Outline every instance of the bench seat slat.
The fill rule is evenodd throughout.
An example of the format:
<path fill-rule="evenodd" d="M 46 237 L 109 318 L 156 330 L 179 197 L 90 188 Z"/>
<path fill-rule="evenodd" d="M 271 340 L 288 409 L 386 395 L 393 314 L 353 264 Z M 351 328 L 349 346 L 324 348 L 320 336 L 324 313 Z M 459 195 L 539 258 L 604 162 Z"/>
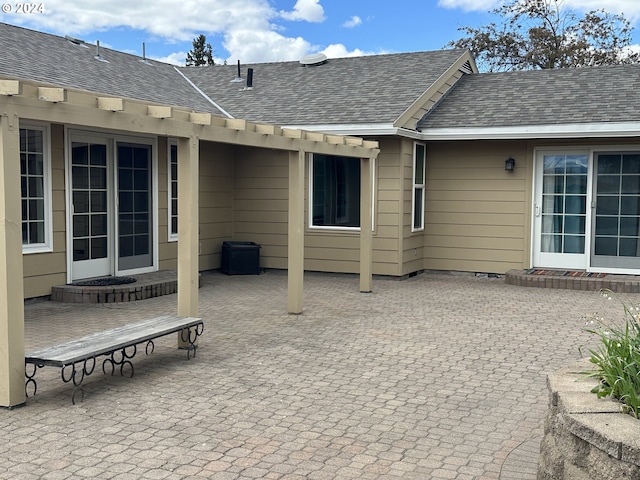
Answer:
<path fill-rule="evenodd" d="M 202 319 L 194 317 L 162 316 L 87 335 L 81 338 L 33 351 L 26 354 L 25 359 L 26 363 L 62 367 L 89 358 L 108 354 L 126 347 L 141 343 L 203 323 Z"/>

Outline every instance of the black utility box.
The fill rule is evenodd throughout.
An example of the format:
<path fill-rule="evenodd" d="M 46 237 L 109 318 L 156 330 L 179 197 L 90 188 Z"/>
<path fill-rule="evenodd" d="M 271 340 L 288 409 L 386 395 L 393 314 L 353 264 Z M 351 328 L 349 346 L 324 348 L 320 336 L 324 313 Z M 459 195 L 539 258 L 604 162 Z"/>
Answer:
<path fill-rule="evenodd" d="M 224 241 L 222 247 L 221 269 L 222 273 L 229 275 L 256 275 L 260 274 L 260 246 L 253 242 L 231 241 Z"/>

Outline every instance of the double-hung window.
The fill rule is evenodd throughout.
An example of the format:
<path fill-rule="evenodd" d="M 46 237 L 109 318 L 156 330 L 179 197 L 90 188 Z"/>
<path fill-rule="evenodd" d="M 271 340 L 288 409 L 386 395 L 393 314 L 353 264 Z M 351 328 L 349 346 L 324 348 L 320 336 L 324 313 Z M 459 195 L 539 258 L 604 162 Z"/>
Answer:
<path fill-rule="evenodd" d="M 413 172 L 413 185 L 412 208 L 412 231 L 419 231 L 424 229 L 424 204 L 425 182 L 426 145 L 416 142 L 414 145 Z"/>
<path fill-rule="evenodd" d="M 52 245 L 51 177 L 49 143 L 49 134 L 47 126 L 33 125 L 22 125 L 19 131 L 21 183 L 22 235 L 23 253 L 31 253 L 51 251 Z"/>
<path fill-rule="evenodd" d="M 178 152 L 177 142 L 170 139 L 168 147 L 168 232 L 168 241 L 177 241 L 178 237 Z"/>
<path fill-rule="evenodd" d="M 311 214 L 310 223 L 311 227 L 356 229 L 360 227 L 360 159 L 356 158 L 314 154 L 311 158 L 310 166 L 311 192 Z"/>

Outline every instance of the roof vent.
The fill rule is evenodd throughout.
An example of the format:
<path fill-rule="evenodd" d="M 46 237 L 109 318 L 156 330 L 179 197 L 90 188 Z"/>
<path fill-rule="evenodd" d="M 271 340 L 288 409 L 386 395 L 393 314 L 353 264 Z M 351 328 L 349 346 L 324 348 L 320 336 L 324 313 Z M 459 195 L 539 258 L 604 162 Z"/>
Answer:
<path fill-rule="evenodd" d="M 238 60 L 237 63 L 237 77 L 231 80 L 231 83 L 241 83 L 244 81 L 242 77 L 241 78 L 240 60 Z"/>
<path fill-rule="evenodd" d="M 144 42 L 142 44 L 142 59 L 140 59 L 141 62 L 147 65 L 153 65 L 147 60 L 146 53 L 146 46 Z"/>
<path fill-rule="evenodd" d="M 108 61 L 101 56 L 100 49 L 100 43 L 98 40 L 96 43 L 96 54 L 93 58 L 99 61 L 109 63 Z"/>
<path fill-rule="evenodd" d="M 310 54 L 305 56 L 300 59 L 299 63 L 303 66 L 316 66 L 321 65 L 327 62 L 327 56 L 321 53 L 316 53 L 314 54 Z"/>
<path fill-rule="evenodd" d="M 81 39 L 76 38 L 68 35 L 67 34 L 64 38 L 71 43 L 77 45 L 87 47 L 87 45 L 85 45 L 85 41 Z"/>

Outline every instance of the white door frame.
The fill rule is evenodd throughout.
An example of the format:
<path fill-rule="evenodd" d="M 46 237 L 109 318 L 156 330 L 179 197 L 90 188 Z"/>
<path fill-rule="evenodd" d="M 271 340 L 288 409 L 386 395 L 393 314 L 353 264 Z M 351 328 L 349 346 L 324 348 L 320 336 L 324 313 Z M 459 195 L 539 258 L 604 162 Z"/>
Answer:
<path fill-rule="evenodd" d="M 158 271 L 159 256 L 158 179 L 158 146 L 157 137 L 145 136 L 128 136 L 119 132 L 103 131 L 88 131 L 65 126 L 65 192 L 66 210 L 67 284 L 79 278 L 77 272 L 74 276 L 73 247 L 72 214 L 71 150 L 72 141 L 85 140 L 100 142 L 107 142 L 108 200 L 110 210 L 108 232 L 108 246 L 109 250 L 108 269 L 107 273 L 98 272 L 94 275 L 86 272 L 80 272 L 84 279 L 93 276 L 114 275 L 128 275 Z M 118 143 L 138 144 L 151 146 L 151 193 L 152 197 L 151 206 L 152 220 L 151 224 L 152 240 L 152 265 L 146 267 L 129 270 L 118 270 L 118 256 L 117 195 L 117 166 L 116 149 Z"/>
<path fill-rule="evenodd" d="M 640 269 L 607 267 L 592 267 L 591 260 L 593 247 L 595 222 L 595 200 L 594 196 L 595 184 L 595 158 L 597 154 L 611 152 L 640 152 L 640 145 L 622 144 L 624 145 L 589 145 L 570 147 L 543 147 L 535 148 L 533 157 L 534 161 L 534 183 L 532 191 L 532 213 L 531 226 L 532 236 L 531 243 L 532 247 L 530 263 L 531 267 L 546 268 L 573 268 L 590 272 L 626 274 L 640 275 Z M 541 159 L 543 154 L 576 154 L 588 152 L 589 159 L 588 170 L 587 197 L 587 213 L 585 221 L 585 252 L 587 259 L 583 268 L 566 266 L 562 264 L 557 266 L 552 262 L 547 262 L 540 258 L 540 221 L 535 208 L 541 208 L 538 202 L 538 196 L 541 189 L 540 183 L 542 179 L 539 173 Z"/>
<path fill-rule="evenodd" d="M 570 148 L 561 147 L 557 148 L 534 148 L 534 173 L 532 227 L 532 266 L 540 268 L 551 268 L 581 270 L 588 270 L 589 264 L 589 253 L 591 249 L 591 234 L 592 176 L 593 153 L 590 149 L 582 147 Z M 575 254 L 569 253 L 552 253 L 542 252 L 542 219 L 543 207 L 542 203 L 543 181 L 543 160 L 545 155 L 585 155 L 587 159 L 587 181 L 584 244 L 584 252 Z"/>

